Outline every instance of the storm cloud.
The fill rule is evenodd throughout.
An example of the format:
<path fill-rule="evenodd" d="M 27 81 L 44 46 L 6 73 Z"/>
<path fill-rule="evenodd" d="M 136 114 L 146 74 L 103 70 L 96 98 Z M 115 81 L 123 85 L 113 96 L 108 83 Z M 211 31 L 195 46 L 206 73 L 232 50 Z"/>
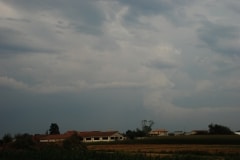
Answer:
<path fill-rule="evenodd" d="M 58 123 L 62 132 L 72 129 L 81 130 L 100 130 L 115 129 L 123 132 L 140 126 L 141 120 L 150 119 L 155 122 L 154 128 L 165 128 L 169 130 L 177 130 L 206 129 L 209 123 L 220 123 L 228 126 L 234 130 L 239 130 L 236 119 L 240 110 L 239 105 L 240 79 L 240 58 L 239 54 L 240 38 L 239 34 L 240 26 L 238 20 L 240 3 L 233 0 L 227 1 L 198 1 L 186 0 L 182 1 L 172 0 L 141 0 L 137 1 L 129 0 L 93 0 L 85 1 L 44 0 L 40 1 L 18 0 L 1 0 L 0 5 L 0 94 L 2 98 L 0 100 L 1 134 L 9 132 L 14 133 L 23 132 L 44 133 L 51 123 Z"/>

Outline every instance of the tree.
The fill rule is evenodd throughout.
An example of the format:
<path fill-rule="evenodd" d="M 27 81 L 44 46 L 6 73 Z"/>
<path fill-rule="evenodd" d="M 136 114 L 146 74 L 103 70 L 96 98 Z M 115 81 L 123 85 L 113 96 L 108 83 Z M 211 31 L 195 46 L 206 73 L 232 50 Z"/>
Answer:
<path fill-rule="evenodd" d="M 75 133 L 70 137 L 68 138 L 63 141 L 63 147 L 68 150 L 85 150 L 87 149 L 85 145 L 83 145 L 81 141 L 82 141 L 82 137 L 81 137 L 76 133 Z"/>
<path fill-rule="evenodd" d="M 233 134 L 233 133 L 228 127 L 216 124 L 211 124 L 207 127 L 209 127 L 209 134 L 226 134 L 224 135 L 229 134 Z"/>
<path fill-rule="evenodd" d="M 33 136 L 27 133 L 23 134 L 19 134 L 15 135 L 15 141 L 13 143 L 13 147 L 17 148 L 18 149 L 28 149 L 32 148 L 35 144 L 34 139 L 33 141 Z"/>
<path fill-rule="evenodd" d="M 127 130 L 126 133 L 126 137 L 130 139 L 134 139 L 136 135 L 135 136 L 135 131 L 129 130 Z"/>
<path fill-rule="evenodd" d="M 60 134 L 59 128 L 57 124 L 58 123 L 51 123 L 49 131 L 49 134 L 53 135 L 56 134 Z"/>
<path fill-rule="evenodd" d="M 2 139 L 3 143 L 3 144 L 7 144 L 11 142 L 12 142 L 13 139 L 11 135 L 9 134 L 5 134 Z"/>
<path fill-rule="evenodd" d="M 150 120 L 149 121 L 145 120 L 142 120 L 142 130 L 145 134 L 146 136 L 152 129 L 153 124 L 154 126 L 154 121 Z"/>
<path fill-rule="evenodd" d="M 5 134 L 2 139 L 1 141 L 1 145 L 3 145 L 3 149 L 5 149 L 8 145 L 9 147 L 9 143 L 10 145 L 13 140 L 12 136 L 10 135 L 12 134 Z"/>

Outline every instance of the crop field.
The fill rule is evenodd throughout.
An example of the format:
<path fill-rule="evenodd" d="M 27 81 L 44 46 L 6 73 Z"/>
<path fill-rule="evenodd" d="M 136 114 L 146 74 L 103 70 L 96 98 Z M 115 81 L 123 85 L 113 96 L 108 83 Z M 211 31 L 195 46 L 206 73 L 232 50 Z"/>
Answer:
<path fill-rule="evenodd" d="M 174 137 L 168 136 L 169 137 L 148 138 L 137 140 L 131 140 L 99 143 L 92 143 L 84 144 L 84 148 L 65 148 L 60 145 L 54 144 L 48 144 L 44 146 L 37 146 L 23 149 L 5 148 L 0 149 L 0 160 L 13 160 L 17 159 L 28 160 L 36 159 L 34 160 L 70 160 L 68 159 L 75 160 L 126 160 L 187 160 L 240 160 L 240 136 L 172 136 Z M 87 148 L 86 150 L 85 145 Z"/>
<path fill-rule="evenodd" d="M 154 156 L 165 157 L 174 156 L 178 155 L 179 156 L 192 155 L 197 156 L 194 158 L 205 157 L 202 159 L 225 159 L 226 157 L 233 156 L 238 158 L 228 158 L 231 159 L 238 159 L 240 156 L 240 136 L 192 136 L 189 137 L 187 136 L 171 137 L 163 137 L 146 139 L 119 143 L 113 144 L 115 143 L 109 144 L 90 144 L 87 146 L 89 150 L 103 152 L 113 153 L 120 152 L 134 154 L 143 154 L 147 156 L 156 157 Z"/>
<path fill-rule="evenodd" d="M 152 155 L 161 154 L 165 154 L 184 153 L 191 153 L 218 154 L 240 154 L 240 146 L 238 145 L 200 145 L 186 144 L 182 145 L 174 144 L 162 144 L 164 145 L 158 144 L 113 144 L 111 145 L 89 145 L 88 148 L 90 150 L 100 151 L 113 152 L 126 152 L 135 153 L 154 154 Z"/>

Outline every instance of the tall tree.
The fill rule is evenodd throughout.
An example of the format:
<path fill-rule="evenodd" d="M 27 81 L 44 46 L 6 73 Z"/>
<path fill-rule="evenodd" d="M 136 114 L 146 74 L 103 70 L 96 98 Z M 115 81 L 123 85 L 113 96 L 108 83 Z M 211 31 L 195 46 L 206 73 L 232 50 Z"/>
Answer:
<path fill-rule="evenodd" d="M 56 134 L 60 134 L 59 128 L 57 124 L 58 123 L 51 123 L 49 131 L 49 134 L 53 135 Z"/>
<path fill-rule="evenodd" d="M 142 130 L 145 134 L 146 136 L 152 129 L 153 124 L 154 126 L 154 121 L 152 120 L 146 121 L 148 120 L 142 120 Z"/>

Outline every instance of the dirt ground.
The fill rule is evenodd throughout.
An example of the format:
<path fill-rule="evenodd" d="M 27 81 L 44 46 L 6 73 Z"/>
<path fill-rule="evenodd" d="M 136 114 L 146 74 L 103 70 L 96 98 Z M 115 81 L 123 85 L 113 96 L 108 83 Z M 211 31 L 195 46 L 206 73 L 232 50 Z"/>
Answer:
<path fill-rule="evenodd" d="M 161 145 L 157 144 L 158 145 L 152 144 L 116 144 L 114 145 L 111 144 L 107 145 L 89 145 L 88 148 L 90 150 L 103 151 L 112 152 L 117 151 L 135 153 L 157 154 L 164 154 L 183 153 L 191 153 L 189 152 L 198 153 L 218 154 L 220 153 L 223 154 L 233 154 L 237 153 L 240 154 L 240 145 L 187 145 L 183 144 L 185 145 L 165 144 Z"/>

